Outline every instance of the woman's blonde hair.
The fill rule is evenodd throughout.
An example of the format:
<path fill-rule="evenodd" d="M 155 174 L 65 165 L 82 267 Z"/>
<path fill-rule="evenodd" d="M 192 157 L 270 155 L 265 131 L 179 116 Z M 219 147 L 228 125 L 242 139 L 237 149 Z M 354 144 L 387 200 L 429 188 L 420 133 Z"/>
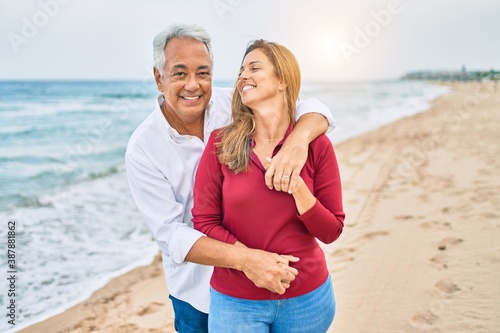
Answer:
<path fill-rule="evenodd" d="M 242 103 L 240 93 L 235 85 L 232 101 L 232 114 L 233 122 L 219 133 L 220 141 L 217 145 L 217 155 L 220 162 L 236 173 L 242 172 L 248 169 L 250 157 L 250 137 L 255 131 L 255 125 L 253 111 Z M 256 49 L 261 49 L 275 68 L 275 73 L 281 82 L 286 85 L 284 93 L 287 110 L 291 122 L 294 123 L 295 110 L 300 88 L 301 78 L 300 68 L 296 59 L 290 50 L 283 46 L 274 42 L 270 42 L 260 39 L 250 43 L 245 52 L 243 59 L 252 51 Z"/>

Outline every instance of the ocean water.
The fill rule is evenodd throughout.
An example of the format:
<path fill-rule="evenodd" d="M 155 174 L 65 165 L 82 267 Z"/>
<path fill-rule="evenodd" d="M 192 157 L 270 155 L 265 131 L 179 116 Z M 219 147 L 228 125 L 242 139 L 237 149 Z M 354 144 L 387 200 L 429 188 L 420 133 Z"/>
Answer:
<path fill-rule="evenodd" d="M 8 297 L 8 221 L 16 220 L 15 240 L 16 290 L 16 326 L 9 325 L 6 317 L 0 321 L 0 331 L 13 331 L 56 314 L 85 299 L 111 279 L 135 267 L 150 263 L 158 250 L 142 220 L 130 195 L 125 175 L 124 154 L 128 139 L 136 127 L 154 108 L 156 89 L 153 82 L 134 81 L 122 82 L 84 82 L 45 81 L 41 82 L 0 82 L 0 222 L 0 268 L 2 272 L 0 287 L 0 306 L 4 312 L 12 297 Z M 316 97 L 331 109 L 336 120 L 336 130 L 329 136 L 336 143 L 398 119 L 427 109 L 431 100 L 448 92 L 447 88 L 423 82 L 394 80 L 390 81 L 347 83 L 303 83 L 301 98 Z M 227 82 L 214 82 L 215 86 L 232 86 Z"/>

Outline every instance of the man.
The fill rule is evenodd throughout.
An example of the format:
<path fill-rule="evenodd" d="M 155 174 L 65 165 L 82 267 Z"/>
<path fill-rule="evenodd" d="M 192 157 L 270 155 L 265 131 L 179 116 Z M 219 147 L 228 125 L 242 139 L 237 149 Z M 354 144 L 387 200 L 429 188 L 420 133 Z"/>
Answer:
<path fill-rule="evenodd" d="M 154 41 L 154 74 L 159 93 L 156 110 L 136 129 L 129 142 L 126 154 L 127 173 L 132 194 L 141 214 L 161 250 L 167 283 L 175 314 L 175 329 L 180 332 L 207 332 L 207 315 L 209 307 L 209 282 L 214 266 L 226 267 L 240 270 L 257 286 L 282 294 L 298 274 L 297 270 L 289 266 L 289 262 L 299 259 L 219 242 L 205 236 L 192 228 L 191 216 L 194 175 L 206 141 L 212 130 L 227 125 L 231 119 L 231 101 L 232 89 L 212 88 L 212 55 L 209 36 L 204 29 L 196 26 L 173 26 L 157 34 Z M 271 189 L 287 191 L 293 189 L 294 182 L 306 160 L 308 143 L 327 130 L 328 123 L 333 124 L 330 112 L 322 104 L 315 101 L 300 103 L 297 109 L 298 115 L 303 115 L 284 145 L 279 155 L 275 156 L 266 175 L 266 183 Z M 310 110 L 321 111 L 323 115 L 316 113 L 305 113 Z"/>

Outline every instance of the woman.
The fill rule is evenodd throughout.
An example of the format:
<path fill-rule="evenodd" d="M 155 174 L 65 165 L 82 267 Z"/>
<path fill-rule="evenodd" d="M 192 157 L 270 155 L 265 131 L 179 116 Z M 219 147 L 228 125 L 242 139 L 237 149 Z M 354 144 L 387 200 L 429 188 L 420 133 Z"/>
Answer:
<path fill-rule="evenodd" d="M 209 331 L 214 333 L 227 332 L 312 332 L 317 333 L 326 332 L 334 317 L 335 304 L 331 282 L 324 255 L 315 238 L 326 243 L 334 242 L 342 232 L 344 216 L 339 171 L 331 142 L 324 134 L 311 142 L 306 163 L 300 174 L 299 181 L 292 193 L 267 189 L 263 179 L 268 159 L 276 154 L 293 127 L 295 106 L 300 87 L 300 69 L 294 56 L 287 48 L 275 43 L 259 40 L 250 44 L 245 53 L 232 101 L 233 123 L 221 130 L 212 133 L 199 164 L 195 183 L 193 217 L 194 227 L 210 237 L 230 243 L 297 257 L 301 260 L 292 264 L 300 273 L 282 295 L 257 287 L 239 271 L 225 268 L 215 268 L 211 281 L 211 305 L 209 317 Z M 283 175 L 284 181 L 291 175 Z"/>

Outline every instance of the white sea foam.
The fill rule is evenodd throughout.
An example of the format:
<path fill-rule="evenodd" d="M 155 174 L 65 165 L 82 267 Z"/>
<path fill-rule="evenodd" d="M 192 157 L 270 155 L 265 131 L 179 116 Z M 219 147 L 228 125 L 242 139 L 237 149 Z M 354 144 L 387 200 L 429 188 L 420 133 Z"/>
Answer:
<path fill-rule="evenodd" d="M 17 222 L 16 239 L 18 246 L 17 257 L 19 278 L 17 288 L 20 291 L 16 301 L 23 306 L 18 315 L 18 322 L 22 324 L 40 320 L 88 298 L 92 292 L 106 284 L 110 279 L 139 265 L 150 263 L 158 249 L 151 239 L 149 232 L 145 227 L 132 199 L 128 194 L 128 187 L 124 173 L 120 172 L 110 176 L 87 181 L 41 198 L 43 205 L 17 208 L 0 214 L 0 219 L 5 220 L 15 218 Z M 2 235 L 2 239 L 6 239 L 6 235 Z M 0 325 L 6 325 L 5 320 Z M 0 326 L 2 330 L 8 328 Z"/>

